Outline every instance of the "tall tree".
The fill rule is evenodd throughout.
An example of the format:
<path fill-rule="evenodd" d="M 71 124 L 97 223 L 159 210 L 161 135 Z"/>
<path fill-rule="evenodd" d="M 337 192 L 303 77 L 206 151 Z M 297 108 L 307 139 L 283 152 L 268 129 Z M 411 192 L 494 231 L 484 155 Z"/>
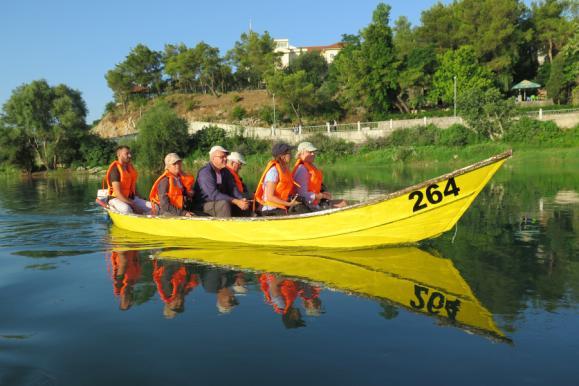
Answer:
<path fill-rule="evenodd" d="M 474 48 L 470 46 L 464 46 L 454 51 L 448 51 L 444 54 L 438 56 L 440 65 L 436 71 L 433 78 L 432 90 L 429 95 L 432 102 L 436 103 L 439 101 L 447 105 L 452 104 L 454 99 L 454 83 L 456 78 L 458 95 L 471 89 L 482 90 L 486 90 L 492 86 L 492 73 L 485 67 L 479 64 Z"/>
<path fill-rule="evenodd" d="M 373 13 L 372 22 L 360 32 L 359 44 L 353 44 L 340 52 L 334 62 L 338 87 L 338 96 L 345 105 L 350 104 L 352 100 L 363 106 L 372 118 L 379 119 L 389 110 L 396 95 L 397 81 L 396 59 L 394 53 L 392 38 L 392 31 L 389 25 L 390 6 L 380 2 Z M 356 43 L 359 39 L 350 39 Z"/>
<path fill-rule="evenodd" d="M 199 42 L 195 48 L 195 53 L 200 65 L 199 66 L 199 80 L 201 87 L 208 89 L 214 95 L 218 95 L 217 90 L 218 83 L 220 79 L 220 76 L 223 70 L 222 67 L 223 65 L 221 57 L 219 55 L 219 49 L 215 47 L 214 48 L 203 42 Z"/>
<path fill-rule="evenodd" d="M 248 87 L 259 88 L 265 74 L 274 70 L 280 64 L 279 53 L 274 52 L 275 44 L 267 31 L 260 36 L 257 32 L 252 31 L 241 34 L 240 39 L 226 55 L 236 69 L 236 77 L 240 85 L 244 87 Z"/>
<path fill-rule="evenodd" d="M 118 102 L 122 102 L 125 107 L 131 93 L 135 86 L 143 87 L 155 93 L 160 94 L 162 87 L 162 70 L 161 53 L 151 50 L 144 45 L 139 44 L 131 51 L 124 61 L 116 65 L 114 69 L 108 71 L 105 77 L 109 86 L 112 90 Z"/>
<path fill-rule="evenodd" d="M 294 73 L 302 70 L 305 71 L 307 81 L 313 84 L 315 88 L 319 88 L 326 78 L 328 74 L 328 64 L 318 51 L 311 51 L 303 53 L 292 60 L 287 69 L 289 73 Z"/>
<path fill-rule="evenodd" d="M 165 45 L 165 49 L 162 59 L 164 66 L 164 71 L 170 78 L 170 82 L 175 89 L 182 92 L 192 92 L 196 84 L 197 74 L 198 74 L 200 65 L 198 56 L 193 48 L 189 48 L 184 44 L 182 43 L 178 45 L 173 45 L 169 44 Z"/>
<path fill-rule="evenodd" d="M 12 130 L 26 137 L 29 145 L 42 165 L 48 169 L 54 169 L 61 160 L 67 149 L 62 144 L 80 137 L 88 131 L 85 121 L 87 111 L 85 103 L 81 96 L 80 92 L 61 84 L 51 88 L 45 80 L 39 80 L 20 86 L 14 90 L 11 97 L 3 106 L 4 113 L 2 118 L 5 128 Z"/>
<path fill-rule="evenodd" d="M 532 3 L 532 17 L 537 33 L 537 38 L 541 52 L 547 55 L 551 64 L 558 51 L 562 48 L 573 32 L 573 24 L 567 17 L 571 10 L 571 3 L 566 0 L 543 0 Z"/>
<path fill-rule="evenodd" d="M 520 61 L 527 58 L 521 58 L 521 47 L 532 40 L 533 31 L 527 21 L 530 16 L 527 9 L 521 0 L 460 0 L 445 6 L 440 2 L 422 14 L 422 25 L 419 29 L 419 36 L 422 42 L 436 47 L 439 53 L 443 53 L 448 49 L 454 50 L 464 45 L 470 45 L 474 50 L 479 61 L 495 73 L 498 82 L 504 90 L 508 89 L 514 77 L 514 71 Z"/>
<path fill-rule="evenodd" d="M 304 69 L 294 73 L 288 74 L 282 71 L 276 71 L 272 74 L 266 77 L 266 83 L 268 91 L 273 94 L 280 96 L 293 110 L 299 123 L 301 124 L 301 109 L 314 103 L 314 85 L 307 80 L 307 76 Z"/>
<path fill-rule="evenodd" d="M 414 30 L 406 17 L 402 16 L 395 23 L 393 39 L 397 62 L 398 75 L 397 79 L 398 87 L 396 94 L 395 106 L 402 112 L 409 112 L 411 107 L 415 108 L 425 102 L 425 91 L 430 85 L 436 65 L 436 55 L 433 47 L 422 45 L 418 42 L 416 30 Z"/>

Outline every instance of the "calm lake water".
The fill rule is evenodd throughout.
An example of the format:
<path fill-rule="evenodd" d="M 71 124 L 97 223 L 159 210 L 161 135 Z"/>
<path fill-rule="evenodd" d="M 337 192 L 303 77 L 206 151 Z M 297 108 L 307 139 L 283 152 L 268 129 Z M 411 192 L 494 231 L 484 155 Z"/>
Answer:
<path fill-rule="evenodd" d="M 149 385 L 170 384 L 229 385 L 404 385 L 579 385 L 579 164 L 526 164 L 513 159 L 496 175 L 451 233 L 414 247 L 348 251 L 334 251 L 224 246 L 206 242 L 148 238 L 112 227 L 93 201 L 100 179 L 87 176 L 38 178 L 0 177 L 0 385 Z M 326 173 L 329 184 L 339 197 L 360 200 L 403 187 L 457 167 L 437 164 L 429 167 L 341 171 Z M 144 192 L 150 180 L 143 179 L 140 190 Z"/>

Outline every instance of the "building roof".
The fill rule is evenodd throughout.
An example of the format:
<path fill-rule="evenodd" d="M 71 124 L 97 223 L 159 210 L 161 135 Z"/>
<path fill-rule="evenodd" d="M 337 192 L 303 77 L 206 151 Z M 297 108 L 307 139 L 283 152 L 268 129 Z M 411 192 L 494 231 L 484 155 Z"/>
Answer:
<path fill-rule="evenodd" d="M 321 46 L 311 46 L 301 47 L 299 48 L 304 49 L 308 51 L 322 51 L 330 49 L 342 49 L 345 45 L 345 43 L 340 42 L 331 45 Z"/>

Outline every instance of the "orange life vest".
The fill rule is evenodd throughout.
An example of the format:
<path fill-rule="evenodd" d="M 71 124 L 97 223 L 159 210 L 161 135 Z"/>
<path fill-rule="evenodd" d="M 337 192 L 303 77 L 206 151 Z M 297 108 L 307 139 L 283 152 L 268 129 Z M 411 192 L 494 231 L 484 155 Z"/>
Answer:
<path fill-rule="evenodd" d="M 321 193 L 323 179 L 323 175 L 322 171 L 318 169 L 312 164 L 308 162 L 304 162 L 304 161 L 298 158 L 295 164 L 292 174 L 295 177 L 296 172 L 299 165 L 303 165 L 307 169 L 309 176 L 307 191 L 317 194 Z M 314 205 L 318 203 L 317 201 L 314 201 Z"/>
<path fill-rule="evenodd" d="M 160 198 L 158 195 L 158 186 L 161 180 L 165 177 L 167 177 L 169 182 L 169 187 L 167 193 L 170 203 L 175 207 L 181 209 L 183 208 L 184 200 L 184 193 L 176 181 L 177 177 L 180 181 L 182 187 L 188 191 L 191 191 L 194 181 L 194 177 L 189 175 L 183 175 L 175 176 L 166 170 L 155 182 L 150 192 L 149 199 L 152 204 L 160 205 Z"/>
<path fill-rule="evenodd" d="M 235 183 L 240 193 L 244 193 L 243 184 L 240 177 L 230 166 L 226 166 L 227 168 L 231 173 L 235 181 Z"/>
<path fill-rule="evenodd" d="M 127 165 L 126 170 L 119 161 L 115 161 L 111 163 L 108 169 L 104 180 L 103 181 L 103 189 L 106 184 L 108 191 L 109 196 L 115 197 L 111 181 L 110 180 L 110 175 L 114 167 L 118 169 L 120 176 L 121 193 L 126 197 L 130 198 L 134 197 L 136 190 L 136 183 L 138 174 L 135 168 L 130 164 Z"/>
<path fill-rule="evenodd" d="M 116 251 L 113 251 L 110 256 L 111 268 L 111 274 L 113 282 L 113 291 L 115 296 L 124 295 L 128 287 L 134 285 L 140 277 L 141 271 L 139 259 L 136 251 L 125 251 L 124 255 L 126 259 L 125 264 L 125 271 L 122 278 L 119 277 L 118 273 L 120 266 L 120 253 Z"/>
<path fill-rule="evenodd" d="M 259 278 L 260 283 L 260 287 L 265 297 L 266 303 L 272 306 L 275 312 L 281 314 L 286 314 L 289 309 L 295 301 L 299 293 L 297 286 L 294 280 L 287 279 L 283 280 L 280 284 L 280 292 L 284 300 L 285 304 L 283 310 L 273 302 L 269 291 L 270 287 L 270 282 L 274 279 L 274 275 L 270 274 L 262 274 Z"/>
<path fill-rule="evenodd" d="M 172 292 L 170 296 L 165 293 L 162 286 L 161 280 L 165 270 L 165 266 L 159 266 L 155 260 L 154 264 L 153 279 L 156 284 L 157 290 L 161 299 L 166 303 L 169 303 L 175 300 L 178 294 L 179 290 L 183 290 L 183 295 L 185 295 L 198 285 L 197 275 L 191 275 L 187 281 L 187 272 L 185 266 L 180 266 L 173 274 L 170 280 L 172 288 Z"/>
<path fill-rule="evenodd" d="M 268 171 L 273 167 L 277 169 L 279 177 L 278 183 L 275 188 L 274 195 L 282 200 L 288 201 L 290 196 L 293 191 L 296 184 L 290 171 L 282 169 L 281 165 L 275 160 L 271 160 L 267 165 L 259 181 L 254 197 L 256 201 L 263 205 L 275 207 L 287 210 L 286 206 L 269 201 L 263 201 L 263 195 L 264 191 L 263 182 Z"/>

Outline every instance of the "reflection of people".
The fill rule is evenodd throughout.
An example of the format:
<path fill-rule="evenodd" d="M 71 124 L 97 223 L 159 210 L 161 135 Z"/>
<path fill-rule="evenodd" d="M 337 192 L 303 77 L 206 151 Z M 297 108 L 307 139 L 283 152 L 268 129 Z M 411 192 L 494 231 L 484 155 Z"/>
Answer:
<path fill-rule="evenodd" d="M 238 275 L 234 272 L 212 267 L 208 267 L 201 273 L 201 282 L 206 292 L 216 294 L 216 307 L 221 314 L 226 314 L 231 312 L 235 306 L 239 304 L 231 287 L 237 282 L 239 285 Z"/>
<path fill-rule="evenodd" d="M 193 273 L 187 265 L 174 262 L 162 262 L 155 260 L 154 264 L 153 279 L 156 284 L 159 295 L 164 304 L 164 316 L 169 319 L 174 318 L 177 314 L 184 311 L 185 297 L 188 293 L 198 285 L 199 280 L 197 274 Z"/>
<path fill-rule="evenodd" d="M 114 295 L 120 298 L 119 308 L 124 311 L 129 309 L 132 305 L 133 301 L 133 288 L 135 284 L 140 277 L 141 273 L 141 267 L 137 252 L 138 251 L 132 250 L 130 251 L 113 251 L 110 256 L 111 266 L 111 274 L 113 282 L 113 289 Z"/>
<path fill-rule="evenodd" d="M 193 214 L 186 209 L 188 201 L 192 198 L 193 194 L 192 188 L 195 179 L 191 176 L 183 174 L 182 169 L 182 159 L 175 153 L 170 153 L 164 158 L 165 167 L 165 171 L 154 183 L 150 193 L 150 200 L 154 209 L 159 215 L 182 216 L 190 216 Z"/>
<path fill-rule="evenodd" d="M 235 211 L 234 207 L 242 211 L 249 210 L 249 203 L 238 190 L 235 184 L 234 178 L 226 167 L 226 160 L 229 152 L 221 146 L 213 146 L 209 152 L 210 158 L 210 162 L 199 170 L 194 187 L 194 194 L 195 210 L 206 215 L 217 217 L 231 217 Z"/>
<path fill-rule="evenodd" d="M 117 160 L 111 163 L 107 171 L 103 184 L 107 186 L 109 198 L 108 204 L 111 209 L 124 214 L 134 213 L 141 214 L 148 214 L 151 209 L 151 204 L 141 198 L 136 190 L 136 183 L 138 174 L 132 163 L 132 155 L 129 146 L 119 146 L 116 151 Z"/>
<path fill-rule="evenodd" d="M 298 145 L 297 158 L 292 174 L 295 181 L 298 186 L 297 191 L 302 200 L 307 203 L 311 210 L 319 210 L 325 207 L 332 207 L 339 208 L 347 205 L 346 201 L 342 200 L 331 200 L 332 196 L 330 192 L 325 191 L 323 187 L 323 172 L 313 164 L 318 149 L 309 142 L 303 142 Z"/>
<path fill-rule="evenodd" d="M 320 289 L 308 284 L 270 274 L 261 274 L 259 278 L 260 286 L 265 298 L 265 302 L 273 307 L 275 312 L 282 315 L 282 321 L 286 328 L 296 328 L 305 326 L 305 322 L 302 318 L 300 310 L 296 307 L 295 302 L 298 297 L 302 298 L 306 314 L 310 316 L 319 316 L 321 313 L 321 301 L 319 298 Z"/>

